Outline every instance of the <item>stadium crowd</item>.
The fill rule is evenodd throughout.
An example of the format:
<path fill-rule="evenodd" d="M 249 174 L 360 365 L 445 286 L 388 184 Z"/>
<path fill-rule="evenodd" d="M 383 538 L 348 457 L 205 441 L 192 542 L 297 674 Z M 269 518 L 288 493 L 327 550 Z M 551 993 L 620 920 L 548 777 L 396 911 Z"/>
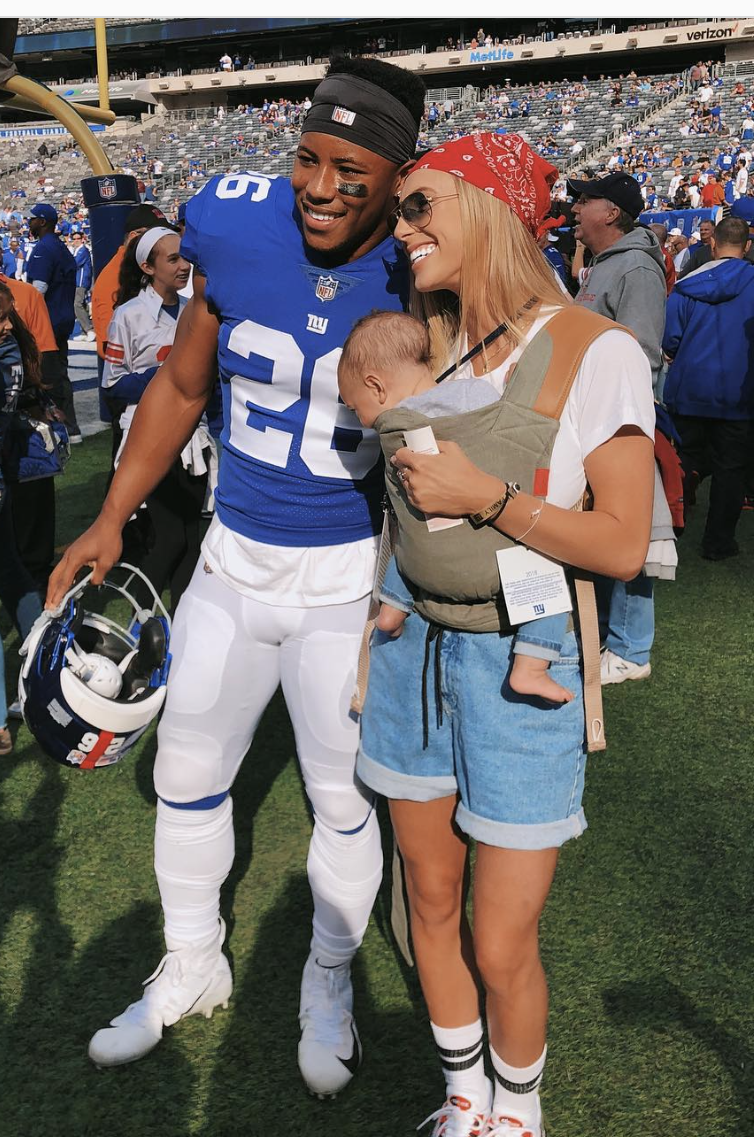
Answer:
<path fill-rule="evenodd" d="M 723 81 L 711 75 L 711 67 L 701 62 L 688 75 L 695 97 L 678 132 L 687 139 L 686 125 L 701 131 L 703 122 L 718 121 L 716 146 L 695 155 L 686 146 L 671 153 L 653 139 L 653 128 L 625 130 L 613 152 L 597 167 L 584 170 L 582 178 L 629 175 L 640 196 L 642 211 L 718 210 L 724 219 L 733 211 L 745 219 L 754 219 L 754 200 L 749 190 L 754 130 L 754 92 L 740 79 L 731 91 L 742 117 L 738 135 L 730 135 L 722 120 L 704 112 L 715 107 L 713 88 Z M 527 121 L 534 99 L 544 104 L 544 114 L 554 120 L 549 136 L 532 140 L 533 148 L 548 159 L 562 155 L 557 136 L 570 130 L 590 92 L 587 76 L 580 83 L 541 83 L 535 88 L 508 83 L 490 89 L 470 128 L 453 127 L 457 107 L 451 99 L 426 101 L 419 125 L 418 150 L 427 146 L 427 133 L 444 123 L 448 142 L 493 128 L 503 132 Z M 78 196 L 70 193 L 45 211 L 53 223 L 55 243 L 70 253 L 75 267 L 75 283 L 63 326 L 85 341 L 96 338 L 89 313 L 92 273 L 87 212 Z M 300 100 L 265 98 L 259 107 L 241 103 L 232 114 L 239 126 L 230 143 L 235 158 L 276 155 L 282 142 L 295 139 L 312 104 L 308 96 Z M 669 287 L 714 259 L 715 225 L 711 215 L 686 230 L 673 223 L 653 225 Z M 563 209 L 570 217 L 544 239 L 541 246 L 567 289 L 576 294 L 590 273 L 589 262 L 594 250 L 574 239 L 571 184 L 562 176 L 552 186 L 553 211 Z M 27 191 L 19 184 L 0 211 L 0 240 L 3 281 L 26 282 L 40 236 L 31 223 Z M 156 201 L 164 168 L 159 149 L 151 153 L 138 141 L 125 154 L 123 171 L 135 175 L 141 201 L 150 206 Z M 679 76 L 654 80 L 630 72 L 606 83 L 604 97 L 612 105 L 641 91 L 673 95 L 683 85 Z M 197 191 L 208 177 L 206 159 L 183 156 L 171 216 L 176 222 L 185 192 Z M 64 336 L 58 331 L 57 353 L 61 366 L 57 392 L 68 419 L 72 443 L 81 441 L 67 379 Z M 24 164 L 26 174 L 37 174 L 36 191 L 41 202 L 49 198 L 55 187 L 43 172 L 51 153 L 43 141 L 34 159 Z M 613 640 L 614 656 L 642 668 L 649 666 L 649 650 L 636 651 L 628 634 L 622 646 Z M 40 565 L 38 551 L 30 550 L 27 566 L 42 587 L 51 567 L 51 555 Z M 705 552 L 711 557 L 728 555 L 736 549 L 733 533 Z M 754 500 L 754 478 L 749 471 L 741 497 L 745 509 Z M 668 167 L 674 172 L 663 193 L 658 192 L 655 172 Z M 666 369 L 654 368 L 656 392 L 661 396 Z M 704 462 L 696 456 L 691 482 L 705 475 Z M 161 143 L 172 143 L 179 137 L 175 129 L 163 133 Z M 54 546 L 47 522 L 47 550 Z M 748 247 L 741 255 L 754 260 Z"/>
<path fill-rule="evenodd" d="M 626 126 L 612 154 L 568 177 L 551 162 L 578 156 L 575 129 L 592 82 L 494 87 L 468 127 L 453 98 L 424 100 L 418 79 L 378 61 L 343 59 L 309 99 L 273 99 L 232 109 L 234 163 L 299 143 L 292 183 L 257 176 L 255 198 L 217 192 L 226 179 L 200 153 L 182 156 L 170 211 L 160 210 L 166 169 L 160 151 L 134 141 L 122 167 L 136 178 L 140 201 L 127 220 L 123 244 L 94 283 L 88 213 L 75 193 L 54 201 L 41 154 L 27 164 L 38 200 L 19 182 L 0 210 L 0 367 L 7 405 L 2 415 L 67 427 L 68 443 L 82 442 L 67 362 L 70 340 L 97 341 L 112 432 L 112 485 L 102 517 L 53 570 L 56 470 L 26 478 L 4 458 L 0 511 L 0 600 L 23 637 L 39 618 L 44 593 L 59 601 L 80 564 L 105 562 L 122 526 L 129 557 L 159 591 L 170 589 L 176 662 L 159 737 L 156 864 L 165 914 L 167 955 L 140 1000 L 93 1037 L 90 1054 L 97 1065 L 115 1065 L 144 1056 L 180 1017 L 226 1003 L 232 987 L 216 900 L 233 860 L 230 786 L 272 689 L 282 680 L 315 819 L 308 869 L 316 908 L 312 945 L 302 984 L 300 1068 L 312 1092 L 333 1095 L 349 1081 L 362 1053 L 353 1019 L 350 962 L 365 928 L 382 868 L 372 791 L 388 796 L 407 874 L 414 946 L 445 1082 L 445 1102 L 431 1117 L 434 1137 L 544 1135 L 538 1092 L 545 1064 L 545 985 L 535 933 L 563 842 L 583 832 L 584 732 L 592 750 L 605 745 L 598 686 L 644 680 L 651 675 L 655 580 L 674 580 L 678 539 L 704 479 L 711 485 L 701 555 L 712 563 L 738 555 L 736 530 L 742 510 L 754 506 L 754 381 L 748 372 L 754 311 L 753 223 L 754 91 L 742 81 L 733 90 L 741 122 L 725 122 L 707 65 L 691 70 L 692 95 L 678 136 L 711 135 L 709 150 L 659 141 L 651 123 Z M 483 579 L 464 547 L 472 528 L 493 536 L 497 549 L 539 552 L 597 577 L 598 685 L 583 692 L 572 623 L 528 651 L 558 676 L 557 716 L 531 700 L 502 698 L 500 678 L 528 649 Z M 350 412 L 379 432 L 399 537 L 392 578 L 383 583 L 355 780 L 356 727 L 339 705 L 356 668 L 374 568 L 374 521 L 363 501 L 381 498 L 383 474 Z M 285 430 L 304 432 L 294 449 L 277 428 L 242 444 L 231 385 L 262 362 L 273 413 L 317 403 L 324 364 L 346 344 L 341 367 L 329 377 L 332 418 L 312 433 L 290 413 Z M 253 707 L 237 689 L 245 722 L 232 731 L 213 704 L 201 738 L 188 708 L 211 686 L 203 670 L 211 654 L 233 659 L 231 683 L 260 679 Z M 508 383 L 519 383 L 522 402 L 509 412 L 520 485 L 475 447 L 463 420 L 488 415 Z M 611 109 L 636 107 L 643 95 L 674 98 L 688 79 L 629 74 L 602 79 L 598 98 Z M 272 381 L 279 353 L 294 370 L 304 327 L 324 349 L 306 382 L 278 397 Z M 567 408 L 533 459 L 530 421 L 550 381 Z M 403 444 L 406 430 L 448 414 L 457 428 L 435 453 L 416 453 Z M 502 733 L 517 765 L 518 812 L 494 790 L 493 753 Z M 466 849 L 457 827 L 478 841 L 475 942 L 461 910 Z M 456 571 L 443 575 L 427 535 L 440 514 L 458 537 Z M 541 370 L 527 346 L 540 336 L 564 354 L 564 375 Z M 339 150 L 352 129 L 357 96 L 369 124 L 352 133 L 360 161 L 346 165 Z M 525 763 L 533 744 L 543 761 L 559 747 L 571 758 L 535 777 Z M 478 981 L 485 987 L 493 1085 L 485 1077 Z M 438 691 L 446 679 L 458 694 L 453 747 Z M 413 272 L 412 318 L 385 273 L 406 272 Z M 392 399 L 389 384 L 410 365 L 428 380 Z M 12 752 L 12 736 L 0 667 L 0 754 Z M 541 105 L 548 129 L 529 144 L 518 135 Z M 390 337 L 363 325 L 372 308 L 388 309 Z M 244 266 L 276 257 L 276 269 L 245 280 Z M 481 253 L 494 239 L 507 273 Z M 350 228 L 351 243 L 334 243 L 333 221 Z M 321 317 L 340 289 L 343 317 Z M 465 753 L 464 773 L 448 764 L 456 743 Z M 499 42 L 480 27 L 471 45 Z M 590 484 L 594 509 L 575 509 Z M 249 486 L 265 504 L 249 512 Z M 224 53 L 222 70 L 242 63 Z"/>

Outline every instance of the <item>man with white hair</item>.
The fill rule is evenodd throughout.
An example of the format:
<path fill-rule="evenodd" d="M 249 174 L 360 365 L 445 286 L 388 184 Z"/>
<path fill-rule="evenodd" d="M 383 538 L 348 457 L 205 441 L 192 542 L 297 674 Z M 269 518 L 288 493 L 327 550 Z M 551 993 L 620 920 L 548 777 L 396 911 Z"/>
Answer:
<path fill-rule="evenodd" d="M 669 230 L 667 245 L 672 254 L 677 277 L 680 275 L 689 256 L 688 240 L 679 227 L 675 227 Z"/>

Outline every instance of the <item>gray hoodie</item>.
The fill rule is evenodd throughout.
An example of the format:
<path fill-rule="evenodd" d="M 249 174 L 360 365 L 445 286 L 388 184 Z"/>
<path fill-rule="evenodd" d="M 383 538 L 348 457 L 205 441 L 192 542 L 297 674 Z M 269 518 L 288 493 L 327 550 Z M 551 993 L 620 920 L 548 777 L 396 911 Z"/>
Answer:
<path fill-rule="evenodd" d="M 637 227 L 594 258 L 575 301 L 625 326 L 633 332 L 649 360 L 655 388 L 662 366 L 661 345 L 664 329 L 667 294 L 663 253 L 654 234 L 648 229 Z"/>

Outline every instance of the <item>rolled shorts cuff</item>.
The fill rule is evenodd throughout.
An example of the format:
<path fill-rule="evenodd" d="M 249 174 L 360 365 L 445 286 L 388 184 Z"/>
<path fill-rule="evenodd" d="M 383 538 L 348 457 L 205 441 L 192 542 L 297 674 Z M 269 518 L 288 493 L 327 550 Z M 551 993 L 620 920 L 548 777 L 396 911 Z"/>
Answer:
<path fill-rule="evenodd" d="M 383 587 L 380 591 L 379 598 L 381 602 L 385 603 L 394 608 L 404 612 L 410 615 L 414 610 L 413 602 L 406 601 L 405 597 L 399 596 L 391 592 L 392 591 Z"/>
<path fill-rule="evenodd" d="M 370 758 L 360 749 L 357 756 L 356 771 L 358 777 L 367 787 L 389 799 L 427 802 L 455 795 L 459 789 L 455 777 L 435 775 L 423 776 L 410 775 L 387 768 Z"/>
<path fill-rule="evenodd" d="M 540 850 L 562 846 L 568 840 L 579 836 L 588 828 L 583 809 L 559 821 L 533 824 L 519 824 L 499 822 L 471 813 L 460 801 L 455 815 L 455 819 L 460 829 L 473 839 L 488 845 L 509 849 L 526 850 Z"/>
<path fill-rule="evenodd" d="M 524 640 L 517 637 L 514 642 L 513 649 L 514 654 L 543 659 L 554 662 L 560 659 L 560 647 L 552 644 L 546 641 L 528 640 Z"/>

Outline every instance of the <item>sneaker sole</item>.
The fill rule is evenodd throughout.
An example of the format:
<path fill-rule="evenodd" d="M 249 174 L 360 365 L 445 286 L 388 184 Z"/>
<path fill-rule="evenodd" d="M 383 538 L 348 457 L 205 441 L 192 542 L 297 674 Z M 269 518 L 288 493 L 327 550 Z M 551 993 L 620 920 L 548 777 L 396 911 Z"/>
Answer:
<path fill-rule="evenodd" d="M 601 685 L 616 685 L 628 681 L 639 681 L 651 677 L 651 666 L 648 671 L 638 674 L 628 674 L 613 678 L 612 676 L 608 677 L 601 677 Z"/>

